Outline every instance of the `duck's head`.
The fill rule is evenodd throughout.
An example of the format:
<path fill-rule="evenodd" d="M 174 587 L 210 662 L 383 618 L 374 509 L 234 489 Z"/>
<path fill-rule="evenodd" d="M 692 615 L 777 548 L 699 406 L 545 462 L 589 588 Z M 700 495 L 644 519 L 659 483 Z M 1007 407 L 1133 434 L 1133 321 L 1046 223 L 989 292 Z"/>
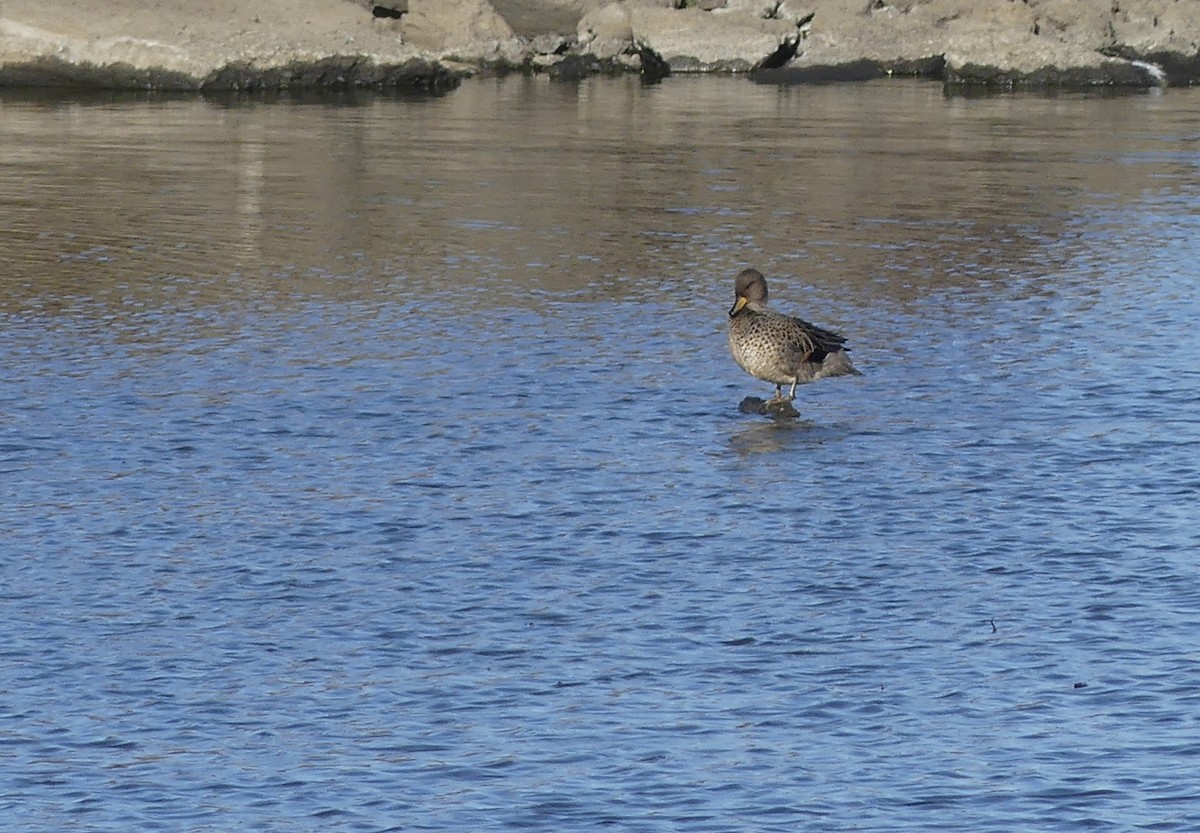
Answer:
<path fill-rule="evenodd" d="M 737 315 L 745 307 L 749 304 L 753 309 L 766 304 L 768 294 L 766 280 L 760 272 L 752 268 L 748 268 L 739 273 L 735 281 L 735 302 L 729 313 L 730 317 Z"/>

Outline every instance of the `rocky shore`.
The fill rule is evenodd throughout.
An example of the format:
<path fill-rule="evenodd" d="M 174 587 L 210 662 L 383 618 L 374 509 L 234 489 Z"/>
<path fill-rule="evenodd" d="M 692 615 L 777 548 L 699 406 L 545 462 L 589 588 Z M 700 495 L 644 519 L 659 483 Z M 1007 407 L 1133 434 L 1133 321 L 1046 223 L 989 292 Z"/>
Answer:
<path fill-rule="evenodd" d="M 366 88 L 443 91 L 474 73 L 523 71 L 570 79 L 594 73 L 639 73 L 653 81 L 674 73 L 742 73 L 762 83 L 824 82 L 901 75 L 928 77 L 954 87 L 1146 87 L 1200 82 L 1200 3 L 1190 0 L 479 0 L 63 0 L 0 0 L 0 86 L 226 91 Z"/>

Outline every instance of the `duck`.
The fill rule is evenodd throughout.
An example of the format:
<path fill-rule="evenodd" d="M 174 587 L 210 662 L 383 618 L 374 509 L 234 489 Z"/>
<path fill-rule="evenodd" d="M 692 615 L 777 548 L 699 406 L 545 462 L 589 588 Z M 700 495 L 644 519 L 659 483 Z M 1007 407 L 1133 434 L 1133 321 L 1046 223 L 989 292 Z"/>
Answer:
<path fill-rule="evenodd" d="M 728 344 L 733 357 L 740 367 L 754 377 L 775 384 L 776 392 L 768 404 L 794 400 L 797 386 L 823 378 L 847 375 L 861 375 L 848 358 L 845 336 L 794 317 L 767 308 L 768 290 L 765 277 L 756 269 L 748 268 L 741 271 L 735 279 L 735 301 L 729 312 Z M 790 391 L 785 399 L 782 390 L 784 384 L 790 384 Z"/>

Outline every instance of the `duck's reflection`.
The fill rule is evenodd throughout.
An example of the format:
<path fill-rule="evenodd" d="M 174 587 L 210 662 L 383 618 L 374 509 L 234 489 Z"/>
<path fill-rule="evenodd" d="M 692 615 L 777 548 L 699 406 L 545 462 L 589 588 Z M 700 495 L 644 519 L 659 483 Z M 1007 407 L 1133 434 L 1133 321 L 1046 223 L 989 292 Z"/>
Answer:
<path fill-rule="evenodd" d="M 729 436 L 729 447 L 742 457 L 763 453 L 774 453 L 793 448 L 800 444 L 809 444 L 822 441 L 828 436 L 828 428 L 806 418 L 758 418 L 743 424 Z"/>

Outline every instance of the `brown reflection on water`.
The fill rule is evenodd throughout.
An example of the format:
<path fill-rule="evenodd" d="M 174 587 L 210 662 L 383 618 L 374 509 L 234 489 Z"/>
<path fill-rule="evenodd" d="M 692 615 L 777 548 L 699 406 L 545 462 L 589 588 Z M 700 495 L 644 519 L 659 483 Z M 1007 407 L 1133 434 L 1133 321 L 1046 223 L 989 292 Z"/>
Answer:
<path fill-rule="evenodd" d="M 288 303 L 296 297 L 427 299 L 451 285 L 456 293 L 442 301 L 474 308 L 517 302 L 531 293 L 596 299 L 661 295 L 708 304 L 728 293 L 728 276 L 747 263 L 850 298 L 908 300 L 934 289 L 1046 273 L 1071 254 L 1072 222 L 1098 207 L 1133 203 L 1178 177 L 1178 154 L 1195 138 L 1194 94 L 1184 91 L 1116 98 L 1008 96 L 977 99 L 945 98 L 937 85 L 906 81 L 846 86 L 766 88 L 737 79 L 686 78 L 647 88 L 630 79 L 597 79 L 575 86 L 516 77 L 474 81 L 441 99 L 221 103 L 195 99 L 84 102 L 0 99 L 0 222 L 5 230 L 0 305 L 11 311 L 136 304 Z"/>

